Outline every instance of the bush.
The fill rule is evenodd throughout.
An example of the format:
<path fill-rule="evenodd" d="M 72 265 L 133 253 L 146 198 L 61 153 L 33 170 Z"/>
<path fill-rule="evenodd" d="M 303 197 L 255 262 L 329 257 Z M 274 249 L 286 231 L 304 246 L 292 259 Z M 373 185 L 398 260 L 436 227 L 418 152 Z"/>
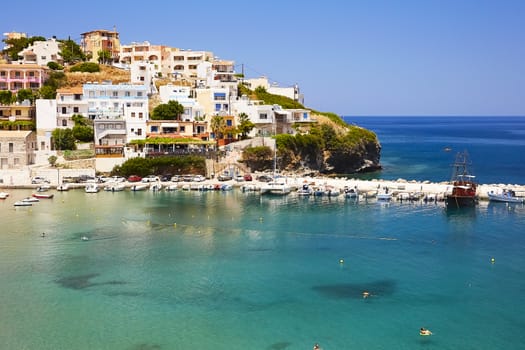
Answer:
<path fill-rule="evenodd" d="M 89 73 L 100 72 L 100 68 L 99 64 L 92 62 L 85 62 L 78 64 L 70 68 L 70 72 L 87 72 Z"/>

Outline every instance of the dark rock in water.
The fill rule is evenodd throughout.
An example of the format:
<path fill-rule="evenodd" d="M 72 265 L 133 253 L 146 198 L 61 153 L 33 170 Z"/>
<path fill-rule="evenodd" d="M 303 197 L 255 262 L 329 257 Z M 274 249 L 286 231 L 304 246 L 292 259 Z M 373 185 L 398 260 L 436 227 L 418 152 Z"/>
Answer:
<path fill-rule="evenodd" d="M 363 291 L 367 291 L 374 296 L 388 296 L 393 294 L 395 290 L 395 282 L 391 280 L 383 280 L 369 283 L 355 284 L 343 284 L 327 285 L 313 286 L 312 289 L 328 297 L 337 299 L 352 298 L 363 298 Z"/>
<path fill-rule="evenodd" d="M 56 283 L 60 284 L 62 287 L 67 288 L 73 289 L 80 290 L 88 288 L 95 286 L 106 285 L 123 285 L 128 283 L 123 281 L 112 280 L 104 282 L 93 282 L 90 280 L 100 275 L 96 273 L 92 274 L 88 274 L 75 276 L 66 277 L 56 280 Z"/>
<path fill-rule="evenodd" d="M 74 276 L 66 277 L 60 279 L 55 281 L 63 287 L 67 288 L 80 290 L 83 289 L 88 288 L 94 285 L 94 283 L 90 282 L 91 279 L 100 275 L 95 273 L 94 274 L 90 274 Z"/>
<path fill-rule="evenodd" d="M 130 350 L 157 350 L 163 348 L 158 344 L 154 344 L 140 343 L 142 344 L 137 344 L 128 349 Z"/>
<path fill-rule="evenodd" d="M 289 342 L 278 342 L 269 346 L 268 349 L 273 350 L 283 350 L 290 346 L 292 344 Z"/>

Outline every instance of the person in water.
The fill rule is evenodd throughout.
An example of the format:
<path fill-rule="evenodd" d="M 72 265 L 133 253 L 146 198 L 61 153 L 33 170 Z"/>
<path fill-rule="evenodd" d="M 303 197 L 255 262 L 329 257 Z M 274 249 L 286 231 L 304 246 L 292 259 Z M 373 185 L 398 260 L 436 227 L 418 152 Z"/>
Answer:
<path fill-rule="evenodd" d="M 431 335 L 432 333 L 431 331 L 423 327 L 421 327 L 420 330 L 420 335 Z"/>

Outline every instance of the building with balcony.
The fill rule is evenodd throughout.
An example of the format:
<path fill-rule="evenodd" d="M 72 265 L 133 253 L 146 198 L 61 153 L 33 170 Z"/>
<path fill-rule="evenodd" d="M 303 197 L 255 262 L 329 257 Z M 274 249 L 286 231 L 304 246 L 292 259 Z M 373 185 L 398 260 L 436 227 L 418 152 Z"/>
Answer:
<path fill-rule="evenodd" d="M 95 144 L 95 152 L 98 157 L 113 157 L 117 156 L 120 157 L 124 155 L 124 147 L 128 142 L 138 139 L 144 139 L 146 134 L 146 122 L 149 118 L 148 105 L 147 87 L 143 85 L 123 84 L 115 85 L 107 82 L 101 84 L 89 83 L 83 85 L 83 95 L 87 102 L 88 108 L 87 114 L 89 119 L 93 120 L 94 124 Z"/>
<path fill-rule="evenodd" d="M 94 31 L 86 32 L 81 34 L 81 47 L 84 53 L 89 57 L 91 57 L 90 61 L 94 62 L 98 62 L 99 57 L 98 54 L 101 51 L 108 51 L 111 56 L 112 62 L 119 62 L 120 44 L 119 33 L 115 30 L 111 31 L 107 30 L 92 30 Z"/>
<path fill-rule="evenodd" d="M 15 63 L 11 64 L 0 64 L 0 90 L 8 90 L 15 93 L 22 89 L 29 89 L 36 90 L 42 87 L 45 81 L 48 77 L 49 68 L 35 64 L 26 64 Z"/>
<path fill-rule="evenodd" d="M 162 72 L 161 70 L 162 76 L 171 77 L 177 80 L 185 80 L 193 82 L 197 79 L 197 68 L 200 63 L 205 62 L 212 62 L 214 58 L 213 53 L 208 51 L 196 51 L 174 48 L 170 48 L 167 52 L 166 58 L 163 58 Z"/>
<path fill-rule="evenodd" d="M 9 105 L 0 105 L 0 121 L 26 121 L 35 122 L 36 110 L 35 106 L 30 103 L 31 102 L 27 100 L 20 103 L 17 102 Z"/>
<path fill-rule="evenodd" d="M 161 73 L 162 69 L 162 62 L 164 58 L 169 56 L 169 48 L 162 45 L 152 45 L 147 41 L 140 43 L 132 43 L 129 45 L 120 45 L 119 61 L 121 64 L 128 65 L 135 63 L 142 63 L 146 62 L 153 65 L 153 70 L 155 74 Z"/>
<path fill-rule="evenodd" d="M 73 128 L 74 126 L 73 115 L 81 115 L 87 118 L 88 116 L 88 103 L 83 94 L 83 87 L 74 87 L 72 88 L 66 88 L 58 89 L 56 97 L 57 104 L 56 123 L 56 127 L 63 128 Z"/>
<path fill-rule="evenodd" d="M 25 64 L 36 64 L 40 66 L 46 66 L 49 62 L 53 62 L 62 63 L 62 58 L 60 55 L 60 51 L 59 44 L 54 37 L 45 41 L 36 41 L 31 45 L 22 51 L 20 52 L 21 62 Z"/>

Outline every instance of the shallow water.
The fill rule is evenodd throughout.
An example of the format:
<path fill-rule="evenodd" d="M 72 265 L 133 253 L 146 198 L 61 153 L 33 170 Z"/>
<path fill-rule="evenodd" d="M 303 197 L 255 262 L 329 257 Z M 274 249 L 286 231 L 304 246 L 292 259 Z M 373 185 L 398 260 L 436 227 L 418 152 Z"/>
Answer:
<path fill-rule="evenodd" d="M 483 203 L 473 211 L 446 213 L 442 204 L 354 202 L 341 198 L 331 199 L 299 198 L 292 194 L 284 198 L 275 198 L 237 192 L 111 193 L 86 194 L 78 190 L 56 194 L 52 200 L 42 200 L 30 208 L 13 208 L 12 203 L 30 193 L 18 190 L 0 204 L 0 218 L 4 228 L 0 234 L 1 319 L 0 337 L 6 349 L 310 349 L 316 341 L 325 349 L 365 348 L 370 349 L 520 349 L 525 346 L 524 323 L 525 262 L 523 229 L 525 222 L 525 206 Z M 435 333 L 430 337 L 420 337 L 418 329 L 424 325 Z M 368 291 L 373 295 L 363 300 L 362 291 Z"/>

